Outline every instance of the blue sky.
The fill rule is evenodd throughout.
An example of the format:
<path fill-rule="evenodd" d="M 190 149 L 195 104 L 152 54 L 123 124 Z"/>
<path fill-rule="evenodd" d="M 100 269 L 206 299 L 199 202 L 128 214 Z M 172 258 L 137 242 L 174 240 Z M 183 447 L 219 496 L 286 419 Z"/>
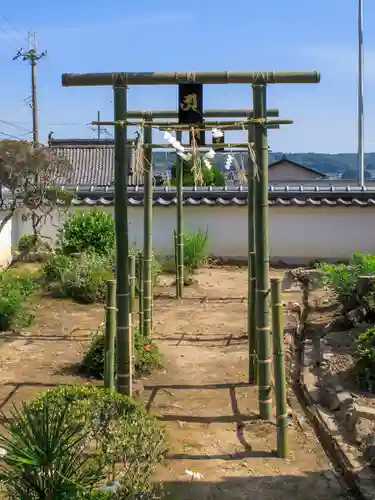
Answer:
<path fill-rule="evenodd" d="M 321 70 L 322 77 L 320 85 L 277 85 L 269 87 L 268 106 L 280 108 L 280 117 L 294 120 L 294 124 L 270 133 L 270 144 L 273 151 L 296 152 L 356 152 L 356 84 L 356 18 L 357 0 L 244 0 L 226 1 L 190 0 L 186 2 L 161 2 L 154 0 L 123 1 L 111 0 L 109 8 L 100 0 L 66 0 L 62 2 L 19 0 L 16 5 L 8 1 L 0 11 L 0 59 L 2 69 L 0 119 L 13 123 L 16 127 L 0 122 L 0 132 L 31 139 L 31 110 L 25 101 L 30 95 L 30 72 L 26 62 L 11 60 L 19 47 L 27 48 L 27 31 L 36 31 L 39 50 L 48 50 L 48 55 L 38 66 L 40 138 L 45 141 L 49 131 L 53 129 L 55 138 L 90 137 L 95 135 L 89 122 L 96 119 L 97 110 L 101 111 L 102 119 L 111 120 L 113 115 L 112 88 L 61 88 L 61 72 L 157 71 L 274 70 L 282 71 Z M 375 1 L 365 0 L 365 151 L 375 151 Z M 251 108 L 251 88 L 246 85 L 205 86 L 204 108 Z M 176 109 L 177 87 L 131 87 L 129 91 L 129 109 Z M 238 133 L 231 133 L 229 140 L 240 140 Z"/>

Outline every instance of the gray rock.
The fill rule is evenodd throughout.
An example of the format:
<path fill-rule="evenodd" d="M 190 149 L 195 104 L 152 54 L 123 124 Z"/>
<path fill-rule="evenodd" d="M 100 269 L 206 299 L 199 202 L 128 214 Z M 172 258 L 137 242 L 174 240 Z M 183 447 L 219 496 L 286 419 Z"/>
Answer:
<path fill-rule="evenodd" d="M 339 409 L 340 407 L 340 401 L 338 397 L 337 392 L 333 389 L 329 387 L 325 386 L 321 386 L 319 392 L 319 400 L 321 405 L 325 408 L 331 411 L 335 411 Z"/>
<path fill-rule="evenodd" d="M 367 439 L 367 443 L 365 448 L 363 452 L 363 455 L 366 460 L 369 461 L 371 467 L 375 468 L 375 436 L 373 435 Z"/>
<path fill-rule="evenodd" d="M 338 411 L 343 404 L 348 406 L 353 403 L 353 399 L 352 395 L 348 392 L 344 391 L 345 392 L 337 392 L 333 387 L 322 386 L 320 390 L 319 400 L 321 405 L 331 411 Z"/>

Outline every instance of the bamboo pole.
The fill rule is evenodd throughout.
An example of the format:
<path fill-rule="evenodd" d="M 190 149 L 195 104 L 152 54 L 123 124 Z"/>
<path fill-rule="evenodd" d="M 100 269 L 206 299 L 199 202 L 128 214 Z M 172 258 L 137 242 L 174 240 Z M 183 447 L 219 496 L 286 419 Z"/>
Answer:
<path fill-rule="evenodd" d="M 99 126 L 111 126 L 115 125 L 122 126 L 152 126 L 161 130 L 168 129 L 190 130 L 192 127 L 196 130 L 207 130 L 207 128 L 223 128 L 229 130 L 233 127 L 238 129 L 236 130 L 246 129 L 247 125 L 256 125 L 260 120 L 252 119 L 220 121 L 205 121 L 204 125 L 200 123 L 194 124 L 184 124 L 173 121 L 169 122 L 165 121 L 131 121 L 127 120 L 91 122 L 92 125 Z M 275 120 L 267 120 L 267 118 L 261 118 L 262 122 L 267 126 L 280 125 L 288 125 L 293 124 L 293 120 L 283 120 L 279 119 Z"/>
<path fill-rule="evenodd" d="M 271 285 L 272 315 L 272 328 L 274 367 L 275 392 L 276 408 L 277 436 L 277 453 L 280 458 L 287 458 L 288 454 L 288 420 L 287 397 L 285 366 L 284 345 L 282 318 L 281 285 L 281 280 L 278 278 L 271 278 Z"/>
<path fill-rule="evenodd" d="M 176 293 L 176 297 L 177 301 L 180 297 L 179 296 L 179 274 L 178 276 L 179 270 L 178 261 L 177 242 L 177 232 L 175 229 L 173 232 L 174 253 L 175 273 L 175 283 Z"/>
<path fill-rule="evenodd" d="M 255 205 L 256 169 L 255 155 L 250 146 L 251 141 L 252 143 L 254 133 L 253 126 L 248 126 L 248 216 L 248 301 L 247 308 L 248 316 L 247 320 L 248 330 L 249 358 L 249 383 L 253 384 L 257 382 L 257 346 L 256 323 L 256 256 L 255 233 L 255 221 L 256 203 Z"/>
<path fill-rule="evenodd" d="M 129 255 L 128 218 L 128 206 L 127 202 L 128 194 L 127 178 L 128 166 L 127 127 L 115 127 L 115 208 L 116 255 L 117 291 L 116 289 L 117 318 L 117 392 L 132 396 L 132 369 L 131 348 L 129 324 L 129 283 L 128 260 Z M 114 104 L 115 120 L 126 118 L 127 102 L 127 89 L 123 87 L 114 87 Z"/>
<path fill-rule="evenodd" d="M 256 271 L 255 266 L 256 260 L 256 256 L 255 252 L 249 252 L 248 273 L 249 273 L 248 280 L 248 335 L 249 357 L 249 384 L 253 384 L 257 383 L 258 377 L 257 362 L 258 358 L 257 354 L 256 319 L 255 313 L 256 311 Z"/>
<path fill-rule="evenodd" d="M 222 148 L 233 149 L 240 149 L 242 150 L 247 149 L 248 143 L 233 143 L 235 144 L 227 143 L 223 144 L 210 144 L 205 146 L 199 147 L 199 151 L 202 152 L 208 151 L 211 149 L 218 149 Z M 169 144 L 163 143 L 158 144 L 151 144 L 149 148 L 156 149 L 173 149 Z M 186 152 L 192 152 L 193 150 L 191 144 L 183 144 L 182 146 L 185 148 Z M 232 128 L 227 130 L 233 130 Z"/>
<path fill-rule="evenodd" d="M 255 129 L 255 142 L 256 162 L 258 167 L 256 187 L 256 216 L 255 235 L 256 257 L 256 332 L 258 347 L 259 397 L 259 410 L 261 419 L 270 420 L 272 416 L 271 381 L 271 351 L 269 317 L 269 255 L 268 232 L 268 146 L 267 129 L 258 124 Z M 266 95 L 266 86 L 253 86 L 254 113 L 256 117 L 263 118 L 265 113 Z"/>
<path fill-rule="evenodd" d="M 114 381 L 114 375 L 115 365 L 114 361 L 115 351 L 116 321 L 116 282 L 113 280 L 107 280 L 106 312 L 105 321 L 105 334 L 104 357 L 104 387 L 111 390 L 115 390 Z"/>
<path fill-rule="evenodd" d="M 152 164 L 152 148 L 145 148 L 144 153 L 144 235 L 143 258 L 143 264 L 144 268 L 143 277 L 143 335 L 147 338 L 151 335 L 152 312 L 152 296 L 153 292 L 152 271 L 152 228 L 153 206 Z M 152 143 L 152 128 L 149 126 L 144 126 L 144 145 Z"/>
<path fill-rule="evenodd" d="M 138 310 L 139 328 L 139 332 L 142 337 L 144 334 L 144 301 L 144 274 L 143 257 L 142 252 L 139 252 L 138 259 L 138 266 L 137 264 L 138 272 L 138 296 L 139 306 Z"/>
<path fill-rule="evenodd" d="M 149 119 L 178 119 L 178 111 L 174 110 L 157 110 L 153 111 L 141 110 L 136 110 L 127 112 L 128 119 L 138 119 L 142 118 Z M 253 109 L 213 109 L 211 110 L 207 110 L 203 112 L 203 117 L 208 118 L 247 118 L 245 117 L 251 118 L 253 115 Z M 267 117 L 279 117 L 279 110 L 273 108 L 267 110 Z"/>
<path fill-rule="evenodd" d="M 135 300 L 136 292 L 135 294 L 136 276 L 136 267 L 135 256 L 133 255 L 129 255 L 129 277 L 130 299 L 130 305 L 129 310 L 132 315 L 134 315 L 135 311 Z"/>
<path fill-rule="evenodd" d="M 124 86 L 133 85 L 176 85 L 184 83 L 219 84 L 251 84 L 255 85 L 272 84 L 299 84 L 320 83 L 320 74 L 318 71 L 288 72 L 265 71 L 261 72 L 236 72 L 222 71 L 220 72 L 181 72 L 167 73 L 145 72 L 129 72 L 95 73 L 78 74 L 66 73 L 62 74 L 62 87 L 75 86 L 111 86 L 120 85 Z"/>
<path fill-rule="evenodd" d="M 176 164 L 176 176 L 177 184 L 176 182 L 177 196 L 177 238 L 176 242 L 177 248 L 177 263 L 178 269 L 176 275 L 178 294 L 179 299 L 183 299 L 184 287 L 184 249 L 183 226 L 183 159 L 177 155 Z M 182 138 L 182 132 L 177 130 L 176 136 L 177 140 L 181 142 Z"/>

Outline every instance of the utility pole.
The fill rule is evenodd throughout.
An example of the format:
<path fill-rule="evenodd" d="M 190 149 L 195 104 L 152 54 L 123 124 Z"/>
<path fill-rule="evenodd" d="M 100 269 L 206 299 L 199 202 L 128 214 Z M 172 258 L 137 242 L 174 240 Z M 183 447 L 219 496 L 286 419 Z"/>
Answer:
<path fill-rule="evenodd" d="M 101 134 L 100 117 L 100 111 L 98 111 L 97 114 L 98 127 L 97 128 L 97 137 L 99 141 L 100 139 Z"/>
<path fill-rule="evenodd" d="M 363 0 L 358 0 L 358 15 L 357 17 L 358 27 L 358 91 L 357 100 L 358 98 L 358 117 L 357 121 L 358 133 L 357 156 L 358 160 L 358 179 L 360 187 L 365 185 L 365 175 L 364 152 L 364 115 L 363 92 L 363 82 L 364 78 L 363 65 L 364 54 L 363 35 Z"/>
<path fill-rule="evenodd" d="M 44 51 L 38 54 L 37 51 L 36 33 L 34 32 L 33 34 L 29 32 L 28 36 L 29 44 L 28 51 L 24 52 L 21 48 L 17 53 L 13 60 L 16 60 L 20 58 L 30 64 L 31 68 L 32 103 L 33 131 L 33 140 L 34 146 L 38 146 L 39 142 L 38 110 L 37 99 L 36 68 L 38 61 L 47 55 L 47 51 Z"/>

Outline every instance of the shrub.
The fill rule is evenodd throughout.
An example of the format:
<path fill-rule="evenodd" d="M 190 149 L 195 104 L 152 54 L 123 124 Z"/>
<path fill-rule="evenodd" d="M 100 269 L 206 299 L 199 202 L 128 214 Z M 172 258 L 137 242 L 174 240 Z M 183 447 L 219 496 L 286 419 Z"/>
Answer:
<path fill-rule="evenodd" d="M 138 328 L 133 328 L 134 341 L 135 361 L 134 366 L 137 376 L 146 375 L 151 373 L 162 366 L 163 358 L 157 346 L 153 343 L 143 338 L 140 334 Z M 99 379 L 103 379 L 104 373 L 104 347 L 105 337 L 103 331 L 99 331 L 97 335 L 93 339 L 90 346 L 83 359 L 83 369 L 86 374 Z"/>
<path fill-rule="evenodd" d="M 47 283 L 51 283 L 61 281 L 63 274 L 75 264 L 72 258 L 66 255 L 62 254 L 56 254 L 49 258 L 44 264 L 42 270 L 44 279 Z"/>
<path fill-rule="evenodd" d="M 356 376 L 359 387 L 363 390 L 375 393 L 375 327 L 372 327 L 358 337 L 355 347 L 353 356 L 354 360 L 354 367 L 353 371 Z"/>
<path fill-rule="evenodd" d="M 84 454 L 85 448 L 85 443 L 89 430 L 84 419 L 72 419 L 70 400 L 60 398 L 59 405 L 45 396 L 37 405 L 22 405 L 21 410 L 14 408 L 11 412 L 11 419 L 6 421 L 5 427 L 8 435 L 0 435 L 0 444 L 3 450 L 3 464 L 0 468 L 0 477 L 5 485 L 10 498 L 50 498 L 57 499 L 74 498 L 80 489 L 90 488 L 105 478 L 104 470 L 99 460 L 88 460 L 88 456 Z"/>
<path fill-rule="evenodd" d="M 108 264 L 107 259 L 96 254 L 83 254 L 80 259 L 72 259 L 71 264 L 66 270 L 62 272 L 60 283 L 60 290 L 64 296 L 72 298 L 78 302 L 87 304 L 104 301 L 106 296 L 106 281 L 113 278 L 112 268 Z"/>
<path fill-rule="evenodd" d="M 24 408 L 21 414 L 8 424 L 10 438 L 2 438 L 0 443 L 9 453 L 5 456 L 6 464 L 2 474 L 9 490 L 17 494 L 16 498 L 47 498 L 60 499 L 75 498 L 98 499 L 111 498 L 108 494 L 99 490 L 100 484 L 118 482 L 120 486 L 116 498 L 137 498 L 137 493 L 151 491 L 150 478 L 157 464 L 161 461 L 166 450 L 166 440 L 164 430 L 160 423 L 130 398 L 103 389 L 87 386 L 53 388 Z M 34 496 L 31 495 L 35 484 Z M 18 437 L 24 435 L 23 441 Z"/>
<path fill-rule="evenodd" d="M 0 274 L 0 331 L 5 331 L 11 329 L 19 328 L 30 325 L 33 318 L 33 313 L 31 307 L 31 300 L 34 293 L 38 289 L 38 284 L 36 280 L 28 277 L 21 277 L 7 271 L 5 271 Z"/>
<path fill-rule="evenodd" d="M 359 276 L 364 275 L 375 275 L 375 256 L 364 254 L 357 252 L 351 258 L 348 264 L 331 264 L 323 263 L 316 265 L 321 272 L 321 278 L 322 284 L 330 288 L 340 301 L 344 301 L 351 298 L 355 291 Z"/>
<path fill-rule="evenodd" d="M 199 228 L 198 231 L 189 233 L 184 235 L 184 265 L 191 269 L 196 269 L 203 265 L 206 260 L 207 256 L 207 249 L 209 242 L 208 229 L 204 232 Z"/>
<path fill-rule="evenodd" d="M 62 251 L 66 254 L 95 252 L 103 256 L 107 256 L 111 252 L 115 245 L 115 227 L 113 219 L 111 215 L 101 211 L 96 210 L 92 210 L 88 212 L 76 212 L 68 217 L 59 231 L 58 241 Z"/>

